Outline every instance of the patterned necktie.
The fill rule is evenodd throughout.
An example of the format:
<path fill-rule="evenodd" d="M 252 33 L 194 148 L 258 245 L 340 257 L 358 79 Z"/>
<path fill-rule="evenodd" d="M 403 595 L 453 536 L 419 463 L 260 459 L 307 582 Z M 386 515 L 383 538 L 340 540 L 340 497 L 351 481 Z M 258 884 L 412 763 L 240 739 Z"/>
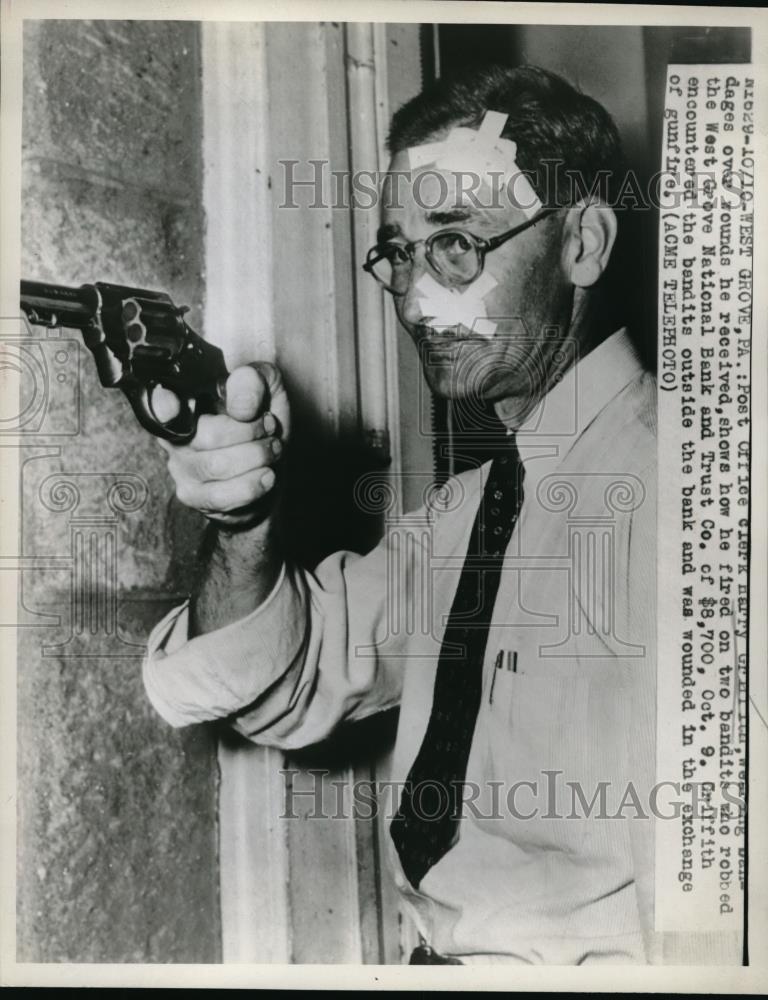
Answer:
<path fill-rule="evenodd" d="M 389 829 L 407 878 L 416 889 L 426 873 L 457 841 L 467 764 L 481 698 L 482 669 L 493 608 L 499 584 L 504 555 L 522 506 L 524 470 L 513 435 L 507 442 L 504 452 L 493 460 L 473 528 L 442 643 L 435 680 L 432 709 L 424 739 L 404 785 L 399 807 Z"/>

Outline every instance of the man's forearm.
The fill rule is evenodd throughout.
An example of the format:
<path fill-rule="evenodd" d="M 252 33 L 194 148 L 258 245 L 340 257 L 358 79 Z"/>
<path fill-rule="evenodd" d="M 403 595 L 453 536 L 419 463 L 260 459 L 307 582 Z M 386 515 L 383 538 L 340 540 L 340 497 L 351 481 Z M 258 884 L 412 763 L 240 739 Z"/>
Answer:
<path fill-rule="evenodd" d="M 282 562 L 272 516 L 256 527 L 243 531 L 231 531 L 210 524 L 201 554 L 200 576 L 190 603 L 189 638 L 216 630 L 245 617 L 262 604 L 271 591 L 278 577 Z"/>

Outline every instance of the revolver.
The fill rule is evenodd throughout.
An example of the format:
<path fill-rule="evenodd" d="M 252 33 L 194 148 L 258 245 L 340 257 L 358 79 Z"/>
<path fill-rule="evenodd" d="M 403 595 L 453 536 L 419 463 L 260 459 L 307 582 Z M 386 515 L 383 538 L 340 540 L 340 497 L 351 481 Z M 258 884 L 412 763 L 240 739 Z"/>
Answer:
<path fill-rule="evenodd" d="M 216 413 L 224 396 L 224 386 L 228 372 L 222 351 L 201 338 L 183 320 L 188 307 L 177 307 L 166 293 L 101 282 L 73 287 L 21 280 L 21 308 L 32 325 L 78 329 L 94 358 L 102 386 L 122 389 L 140 424 L 151 433 L 177 444 L 186 444 L 195 436 L 198 417 L 204 413 Z M 173 391 L 180 401 L 180 412 L 171 420 L 162 422 L 153 410 L 152 393 L 158 385 Z"/>

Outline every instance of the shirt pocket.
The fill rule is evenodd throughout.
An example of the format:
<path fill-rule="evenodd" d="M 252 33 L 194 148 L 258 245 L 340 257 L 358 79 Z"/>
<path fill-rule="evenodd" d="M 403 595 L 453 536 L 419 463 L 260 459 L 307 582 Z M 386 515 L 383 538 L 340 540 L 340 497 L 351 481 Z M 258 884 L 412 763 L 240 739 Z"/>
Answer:
<path fill-rule="evenodd" d="M 613 792 L 618 734 L 614 723 L 606 717 L 606 708 L 611 705 L 612 678 L 609 669 L 583 671 L 573 665 L 554 666 L 539 662 L 532 667 L 518 666 L 518 670 L 497 669 L 492 701 L 486 691 L 483 712 L 484 759 L 480 762 L 484 780 L 498 783 L 496 793 L 502 824 L 497 830 L 522 845 L 569 852 L 583 849 L 591 815 L 583 803 L 589 804 L 597 793 L 592 816 L 599 812 L 601 795 L 610 803 Z M 607 788 L 601 793 L 601 782 L 608 782 Z"/>
<path fill-rule="evenodd" d="M 507 781 L 536 781 L 544 771 L 569 772 L 584 750 L 585 730 L 588 724 L 590 678 L 573 672 L 522 668 L 515 671 L 502 668 L 497 668 L 492 700 L 487 699 L 490 763 L 495 776 Z"/>

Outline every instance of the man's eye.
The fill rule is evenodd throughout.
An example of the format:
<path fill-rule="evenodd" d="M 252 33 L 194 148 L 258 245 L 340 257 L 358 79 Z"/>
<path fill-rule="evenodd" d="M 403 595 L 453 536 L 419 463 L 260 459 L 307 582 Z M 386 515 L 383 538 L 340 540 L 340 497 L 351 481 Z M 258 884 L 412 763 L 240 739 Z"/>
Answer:
<path fill-rule="evenodd" d="M 467 253 L 472 249 L 472 245 L 469 239 L 463 234 L 459 232 L 454 232 L 440 237 L 439 241 L 439 248 L 440 252 L 456 256 Z"/>
<path fill-rule="evenodd" d="M 379 248 L 379 255 L 389 262 L 394 268 L 399 265 L 408 263 L 408 255 L 403 247 L 398 243 L 384 243 Z"/>
<path fill-rule="evenodd" d="M 388 260 L 393 267 L 402 266 L 409 263 L 409 257 L 405 249 L 400 244 L 386 244 L 380 248 L 380 252 L 383 257 Z"/>

